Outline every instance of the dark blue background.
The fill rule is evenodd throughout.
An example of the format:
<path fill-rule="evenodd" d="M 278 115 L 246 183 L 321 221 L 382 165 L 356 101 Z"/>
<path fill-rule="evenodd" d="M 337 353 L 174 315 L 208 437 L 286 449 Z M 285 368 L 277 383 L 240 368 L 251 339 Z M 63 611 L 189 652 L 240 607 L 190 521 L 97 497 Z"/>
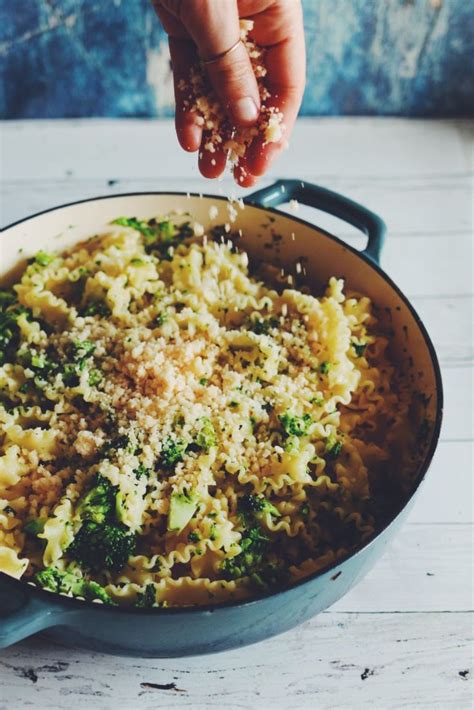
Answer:
<path fill-rule="evenodd" d="M 0 115 L 5 118 L 35 118 L 99 116 L 126 117 L 171 116 L 174 110 L 166 40 L 148 0 L 0 0 Z M 302 111 L 306 115 L 368 114 L 426 116 L 468 116 L 474 113 L 473 53 L 474 0 L 303 0 L 308 54 L 308 81 Z"/>

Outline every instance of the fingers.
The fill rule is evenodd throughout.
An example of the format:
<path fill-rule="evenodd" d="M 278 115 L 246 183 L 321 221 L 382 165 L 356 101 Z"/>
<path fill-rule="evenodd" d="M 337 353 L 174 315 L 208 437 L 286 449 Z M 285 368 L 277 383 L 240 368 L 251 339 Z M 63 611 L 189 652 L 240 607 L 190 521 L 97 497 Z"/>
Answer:
<path fill-rule="evenodd" d="M 269 27 L 268 22 L 256 20 L 254 33 L 256 41 L 267 48 L 265 59 L 267 74 L 265 81 L 268 90 L 271 95 L 266 104 L 274 107 L 283 113 L 284 132 L 280 142 L 265 144 L 263 136 L 258 136 L 251 145 L 247 154 L 247 166 L 253 175 L 262 175 L 287 144 L 300 107 L 305 85 L 305 44 L 303 22 L 300 2 L 290 2 L 288 8 L 285 22 L 279 21 L 272 30 L 271 37 L 281 36 L 281 40 L 272 45 L 266 41 Z"/>
<path fill-rule="evenodd" d="M 227 160 L 227 155 L 225 150 L 221 147 L 215 147 L 212 152 L 205 147 L 208 142 L 209 134 L 204 132 L 201 144 L 201 148 L 199 154 L 199 169 L 202 175 L 207 178 L 214 179 L 220 176 L 225 169 Z"/>
<path fill-rule="evenodd" d="M 190 110 L 191 100 L 189 85 L 189 68 L 198 60 L 195 45 L 191 40 L 184 38 L 169 37 L 169 45 L 173 71 L 174 87 L 176 107 L 175 116 L 176 133 L 180 144 L 183 149 L 190 152 L 198 150 L 202 136 L 202 128 L 198 125 L 196 112 Z"/>
<path fill-rule="evenodd" d="M 233 172 L 234 178 L 236 182 L 239 186 L 243 188 L 252 187 L 258 181 L 258 177 L 255 176 L 249 172 L 247 165 L 246 159 L 244 158 L 239 161 L 239 162 L 234 168 Z"/>
<path fill-rule="evenodd" d="M 277 142 L 267 143 L 262 135 L 256 137 L 248 149 L 246 156 L 248 169 L 253 175 L 258 176 L 263 175 L 278 156 L 287 147 L 289 137 L 293 129 L 295 123 L 302 97 L 302 90 L 284 89 L 278 94 L 275 93 L 267 102 L 267 106 L 273 106 L 283 114 L 283 124 L 284 126 L 282 138 Z"/>
<path fill-rule="evenodd" d="M 187 30 L 196 43 L 199 53 L 206 63 L 206 70 L 212 85 L 221 102 L 236 126 L 249 126 L 254 124 L 258 118 L 260 107 L 259 93 L 257 83 L 246 48 L 239 40 L 240 34 L 238 9 L 236 0 L 201 0 L 201 2 L 190 4 L 182 18 Z M 232 48 L 230 53 L 224 54 Z"/>

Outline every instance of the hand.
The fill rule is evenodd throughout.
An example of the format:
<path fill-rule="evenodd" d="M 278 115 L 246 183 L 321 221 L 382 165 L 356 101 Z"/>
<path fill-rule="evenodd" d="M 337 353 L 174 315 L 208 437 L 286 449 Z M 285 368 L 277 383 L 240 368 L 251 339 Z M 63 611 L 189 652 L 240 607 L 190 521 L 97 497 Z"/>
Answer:
<path fill-rule="evenodd" d="M 271 97 L 267 102 L 283 113 L 285 129 L 283 137 L 278 143 L 264 144 L 263 136 L 257 136 L 235 168 L 234 177 L 243 188 L 253 185 L 283 148 L 289 137 L 301 103 L 305 80 L 305 48 L 301 5 L 300 0 L 152 0 L 156 10 L 168 35 L 174 78 L 176 105 L 176 129 L 179 142 L 184 149 L 191 152 L 198 150 L 203 139 L 203 130 L 196 122 L 197 115 L 185 106 L 186 92 L 179 88 L 180 81 L 189 79 L 190 67 L 198 61 L 199 56 L 206 60 L 225 52 L 239 39 L 239 17 L 254 20 L 254 28 L 251 34 L 255 42 L 266 49 L 265 60 L 267 71 L 265 82 Z M 241 43 L 232 53 L 205 67 L 214 89 L 228 113 L 233 125 L 246 126 L 255 124 L 259 116 L 260 102 L 257 84 L 246 48 Z M 210 154 L 208 150 L 200 150 L 199 169 L 205 177 L 216 178 L 224 171 L 227 157 L 223 151 Z"/>

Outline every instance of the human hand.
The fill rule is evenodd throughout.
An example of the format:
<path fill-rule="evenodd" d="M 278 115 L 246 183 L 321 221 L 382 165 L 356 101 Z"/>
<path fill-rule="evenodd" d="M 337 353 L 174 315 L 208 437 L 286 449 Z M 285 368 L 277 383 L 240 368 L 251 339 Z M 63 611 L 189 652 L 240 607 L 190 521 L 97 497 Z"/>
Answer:
<path fill-rule="evenodd" d="M 239 40 L 239 19 L 243 18 L 255 21 L 251 35 L 256 44 L 266 49 L 264 61 L 267 70 L 265 84 L 270 94 L 267 105 L 276 107 L 283 115 L 284 130 L 282 139 L 275 143 L 265 143 L 262 135 L 255 137 L 244 156 L 234 168 L 234 177 L 243 188 L 253 185 L 283 148 L 291 132 L 301 103 L 305 80 L 305 47 L 301 5 L 300 0 L 151 0 L 168 35 L 173 70 L 176 105 L 176 129 L 179 142 L 186 151 L 197 152 L 203 141 L 203 128 L 196 122 L 197 114 L 184 104 L 188 94 L 179 83 L 188 81 L 191 67 L 198 62 L 199 57 L 207 60 L 224 55 L 206 66 L 207 73 L 215 91 L 234 126 L 251 126 L 257 122 L 260 108 L 260 100 L 257 84 L 245 46 L 240 42 L 231 53 L 225 54 Z M 206 150 L 199 150 L 199 169 L 206 178 L 217 178 L 226 166 L 226 153 L 222 150 L 211 154 Z"/>

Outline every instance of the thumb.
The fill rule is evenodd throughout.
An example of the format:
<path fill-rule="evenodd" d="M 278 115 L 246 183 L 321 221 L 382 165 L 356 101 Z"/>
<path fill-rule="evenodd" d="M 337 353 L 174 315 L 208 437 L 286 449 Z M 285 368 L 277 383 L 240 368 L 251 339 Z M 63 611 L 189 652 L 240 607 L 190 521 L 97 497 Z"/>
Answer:
<path fill-rule="evenodd" d="M 238 9 L 236 0 L 201 0 L 198 11 L 191 11 L 191 4 L 188 5 L 184 24 L 198 47 L 199 52 L 204 61 L 209 78 L 216 93 L 235 124 L 246 126 L 253 124 L 257 121 L 260 109 L 260 101 L 257 83 L 248 53 L 243 43 L 239 42 L 240 34 Z M 226 54 L 231 47 L 232 51 Z M 193 3 L 194 8 L 198 5 Z"/>

